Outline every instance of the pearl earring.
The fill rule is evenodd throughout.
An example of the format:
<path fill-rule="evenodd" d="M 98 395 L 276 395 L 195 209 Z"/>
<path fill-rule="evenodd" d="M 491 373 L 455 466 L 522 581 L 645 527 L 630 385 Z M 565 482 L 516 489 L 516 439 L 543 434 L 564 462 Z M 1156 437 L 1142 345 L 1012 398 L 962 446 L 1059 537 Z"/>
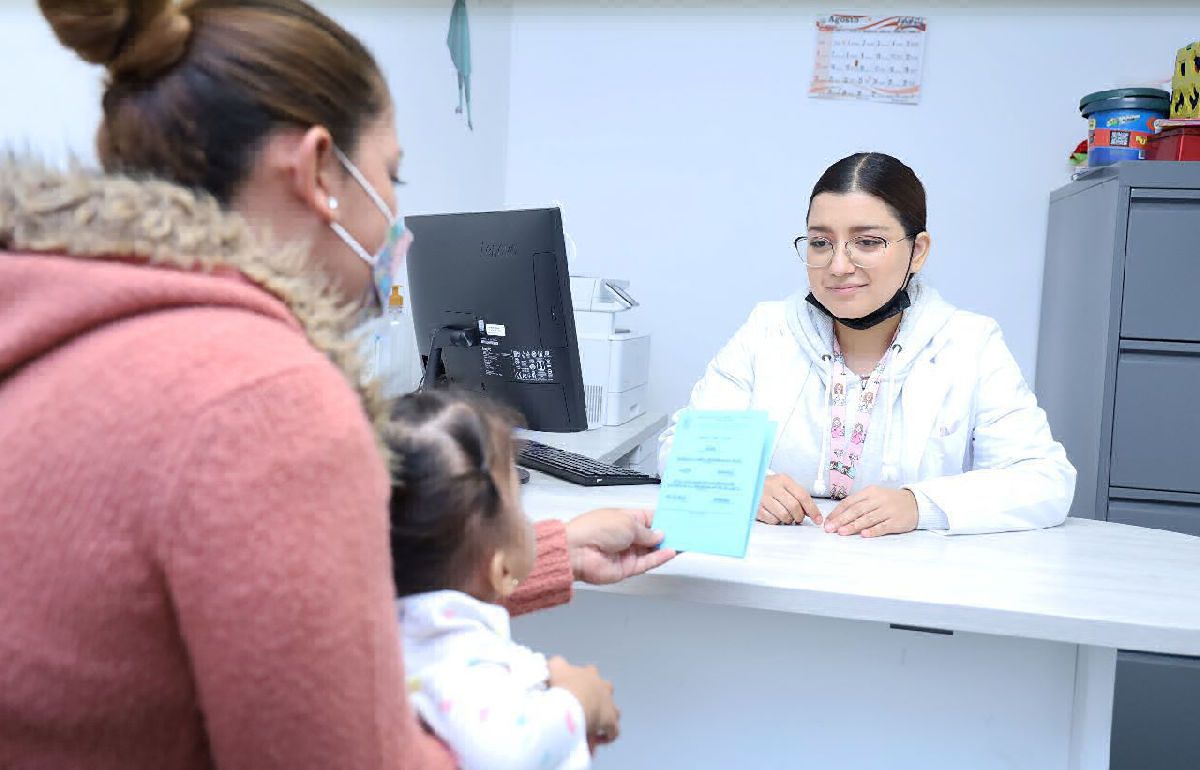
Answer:
<path fill-rule="evenodd" d="M 330 197 L 328 200 L 328 206 L 332 211 L 336 211 L 338 208 L 338 200 L 334 197 Z"/>

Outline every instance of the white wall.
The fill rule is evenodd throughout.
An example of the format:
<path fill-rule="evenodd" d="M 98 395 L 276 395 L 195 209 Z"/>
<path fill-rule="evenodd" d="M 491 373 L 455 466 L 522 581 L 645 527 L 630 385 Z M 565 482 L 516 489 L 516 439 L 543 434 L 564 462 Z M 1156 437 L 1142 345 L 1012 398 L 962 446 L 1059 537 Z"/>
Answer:
<path fill-rule="evenodd" d="M 784 297 L 806 282 L 789 244 L 803 227 L 807 194 L 825 166 L 848 153 L 868 149 L 894 153 L 914 167 L 928 188 L 934 250 L 927 274 L 953 303 L 998 318 L 1020 365 L 1032 382 L 1035 361 L 1048 193 L 1068 180 L 1065 158 L 1087 131 L 1076 107 L 1082 94 L 1114 85 L 1168 80 L 1177 47 L 1200 37 L 1200 12 L 1193 8 L 1154 15 L 1113 10 L 1101 15 L 1060 3 L 1012 11 L 987 2 L 982 11 L 875 3 L 849 8 L 808 3 L 768 4 L 711 3 L 672 8 L 665 2 L 644 2 L 635 7 L 518 2 L 514 15 L 507 194 L 510 203 L 560 199 L 579 251 L 572 271 L 631 278 L 633 294 L 644 302 L 637 324 L 653 333 L 651 402 L 660 409 L 680 406 L 709 358 L 744 319 L 755 302 Z M 925 14 L 930 20 L 921 104 L 915 107 L 808 99 L 815 41 L 814 16 L 833 11 L 872 11 Z"/>
<path fill-rule="evenodd" d="M 511 6 L 504 2 L 468 3 L 472 51 L 472 104 L 474 132 L 467 129 L 466 116 L 454 114 L 458 103 L 456 75 L 446 44 L 451 2 L 418 1 L 371 4 L 339 2 L 318 3 L 366 43 L 387 75 L 396 106 L 399 138 L 406 153 L 401 176 L 409 183 L 400 193 L 404 214 L 493 209 L 504 205 L 510 73 Z"/>
<path fill-rule="evenodd" d="M 34 3 L 0 3 L 0 92 L 3 96 L 3 105 L 0 109 L 0 150 L 33 151 L 50 162 L 62 162 L 73 156 L 89 163 L 95 163 L 94 136 L 100 118 L 101 70 L 86 64 L 60 46 Z"/>
<path fill-rule="evenodd" d="M 511 8 L 504 2 L 490 2 L 483 8 L 470 4 L 474 73 L 473 103 L 475 132 L 468 131 L 464 117 L 453 113 L 457 104 L 455 72 L 445 43 L 451 3 L 416 0 L 411 2 L 321 2 L 317 4 L 361 37 L 375 54 L 390 83 L 397 106 L 398 132 L 407 153 L 402 174 L 410 184 L 402 191 L 401 204 L 409 213 L 498 207 L 502 204 L 505 184 Z M 0 147 L 35 150 L 53 162 L 73 155 L 94 164 L 94 135 L 100 116 L 102 68 L 86 65 L 58 44 L 33 2 L 0 1 L 0 94 L 5 95 L 0 115 Z"/>

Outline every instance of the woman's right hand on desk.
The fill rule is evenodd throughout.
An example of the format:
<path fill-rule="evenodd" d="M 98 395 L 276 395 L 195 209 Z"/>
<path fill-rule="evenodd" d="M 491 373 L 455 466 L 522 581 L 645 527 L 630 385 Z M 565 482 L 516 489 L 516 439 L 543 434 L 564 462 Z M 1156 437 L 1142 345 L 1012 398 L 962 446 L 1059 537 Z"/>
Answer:
<path fill-rule="evenodd" d="M 790 477 L 784 474 L 773 474 L 766 478 L 757 517 L 758 521 L 773 525 L 800 525 L 806 516 L 819 526 L 823 521 L 822 515 L 807 491 Z"/>
<path fill-rule="evenodd" d="M 589 748 L 594 751 L 596 746 L 613 742 L 618 737 L 620 713 L 615 704 L 612 684 L 601 678 L 595 666 L 574 666 L 561 657 L 553 657 L 548 662 L 550 686 L 563 688 L 572 694 L 580 702 L 586 721 Z"/>

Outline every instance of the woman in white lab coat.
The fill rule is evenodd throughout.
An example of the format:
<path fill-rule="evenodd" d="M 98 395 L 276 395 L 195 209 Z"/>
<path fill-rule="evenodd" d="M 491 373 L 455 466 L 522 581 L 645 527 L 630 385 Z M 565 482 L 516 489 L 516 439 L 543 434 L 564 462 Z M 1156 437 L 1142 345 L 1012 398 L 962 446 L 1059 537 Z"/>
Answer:
<path fill-rule="evenodd" d="M 796 240 L 797 254 L 807 266 L 809 289 L 781 302 L 763 302 L 715 357 L 692 392 L 689 407 L 699 409 L 755 409 L 767 411 L 780 428 L 757 519 L 770 524 L 799 524 L 807 516 L 830 532 L 867 537 L 926 529 L 955 533 L 981 533 L 1055 526 L 1064 521 L 1074 493 L 1075 474 L 993 320 L 954 308 L 918 276 L 930 252 L 924 188 L 912 170 L 891 156 L 864 152 L 838 161 L 818 180 L 810 199 L 806 234 Z M 829 497 L 840 501 L 827 518 L 817 510 L 813 497 Z M 675 421 L 662 438 L 660 462 L 669 454 Z"/>

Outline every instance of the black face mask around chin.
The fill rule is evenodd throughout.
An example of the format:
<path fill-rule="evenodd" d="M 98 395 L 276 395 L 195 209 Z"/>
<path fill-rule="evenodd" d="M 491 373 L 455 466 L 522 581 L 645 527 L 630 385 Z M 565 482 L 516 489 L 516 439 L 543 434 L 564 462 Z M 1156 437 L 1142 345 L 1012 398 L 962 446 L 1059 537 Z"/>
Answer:
<path fill-rule="evenodd" d="M 892 298 L 882 306 L 868 315 L 858 318 L 841 318 L 833 315 L 829 309 L 819 302 L 811 291 L 806 297 L 806 301 L 827 316 L 851 329 L 858 330 L 870 329 L 903 312 L 911 306 L 911 300 L 907 290 L 911 278 L 911 274 Z"/>

